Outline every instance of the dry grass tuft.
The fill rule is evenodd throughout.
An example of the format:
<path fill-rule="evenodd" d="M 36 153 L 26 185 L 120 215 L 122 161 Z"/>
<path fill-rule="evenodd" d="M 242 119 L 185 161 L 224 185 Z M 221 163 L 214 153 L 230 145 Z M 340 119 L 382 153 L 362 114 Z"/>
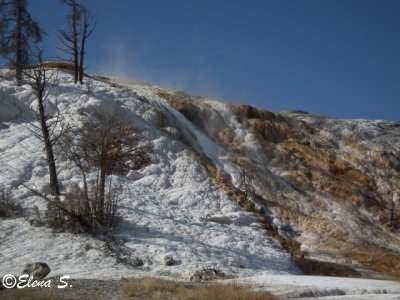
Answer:
<path fill-rule="evenodd" d="M 57 293 L 53 288 L 37 287 L 33 288 L 25 287 L 27 288 L 20 289 L 16 288 L 2 291 L 0 291 L 0 299 L 15 300 L 52 300 L 56 299 L 63 300 L 72 299 L 71 297 L 67 297 L 62 295 L 62 293 Z"/>
<path fill-rule="evenodd" d="M 125 285 L 124 294 L 128 299 L 145 299 L 154 300 L 162 299 L 191 300 L 207 300 L 211 299 L 216 300 L 238 299 L 245 300 L 274 300 L 278 298 L 267 292 L 251 291 L 240 287 L 236 285 L 228 284 L 202 283 L 181 283 L 149 278 L 144 278 L 130 282 Z"/>
<path fill-rule="evenodd" d="M 60 69 L 64 70 L 73 71 L 74 70 L 74 66 L 73 63 L 57 61 L 45 61 L 47 62 L 42 62 L 42 66 L 48 69 Z"/>
<path fill-rule="evenodd" d="M 73 286 L 65 289 L 57 289 L 56 287 L 46 288 L 28 288 L 20 289 L 0 290 L 0 299 L 15 300 L 50 300 L 57 299 L 61 300 L 74 299 L 90 300 L 95 299 L 139 299 L 156 300 L 160 299 L 193 300 L 225 300 L 229 299 L 246 300 L 275 300 L 279 299 L 268 292 L 262 291 L 254 291 L 232 284 L 210 283 L 190 283 L 169 281 L 151 278 L 143 278 L 139 279 L 132 279 L 125 281 L 114 282 L 118 287 L 110 293 L 106 286 L 100 286 L 94 291 L 95 285 L 89 289 L 85 286 L 77 287 Z"/>

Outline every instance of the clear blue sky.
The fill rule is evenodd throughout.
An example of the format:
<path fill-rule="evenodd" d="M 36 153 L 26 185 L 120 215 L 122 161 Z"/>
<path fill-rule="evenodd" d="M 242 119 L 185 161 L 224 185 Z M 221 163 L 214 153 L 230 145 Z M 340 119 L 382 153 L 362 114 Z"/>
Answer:
<path fill-rule="evenodd" d="M 400 0 L 134 0 L 87 0 L 82 2 L 96 13 L 98 25 L 93 35 L 89 40 L 87 58 L 88 72 L 107 75 L 136 77 L 165 87 L 182 89 L 195 94 L 208 96 L 233 102 L 246 103 L 276 111 L 287 109 L 302 109 L 314 114 L 322 114 L 345 118 L 358 118 L 400 120 Z M 46 56 L 56 56 L 59 44 L 55 35 L 56 29 L 65 26 L 64 17 L 67 9 L 54 0 L 31 0 L 29 6 L 32 16 L 46 29 L 48 36 L 44 43 Z"/>

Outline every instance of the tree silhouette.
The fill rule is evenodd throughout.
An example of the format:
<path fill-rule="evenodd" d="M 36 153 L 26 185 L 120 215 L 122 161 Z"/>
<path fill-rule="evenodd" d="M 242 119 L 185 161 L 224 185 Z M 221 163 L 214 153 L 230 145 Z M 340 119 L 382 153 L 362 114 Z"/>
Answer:
<path fill-rule="evenodd" d="M 37 107 L 35 107 L 34 111 L 36 118 L 39 123 L 39 127 L 31 123 L 34 129 L 30 131 L 43 142 L 45 147 L 46 157 L 49 169 L 50 179 L 50 186 L 52 195 L 58 197 L 60 193 L 54 154 L 53 147 L 56 142 L 62 133 L 56 134 L 56 128 L 60 122 L 60 116 L 59 112 L 53 116 L 46 111 L 46 101 L 48 101 L 49 93 L 53 84 L 54 73 L 48 74 L 46 69 L 42 63 L 41 51 L 39 51 L 36 64 L 23 72 L 28 77 L 28 83 L 30 86 L 37 101 Z"/>
<path fill-rule="evenodd" d="M 21 85 L 22 81 L 23 70 L 30 64 L 31 57 L 34 55 L 32 44 L 36 44 L 42 40 L 43 31 L 36 22 L 32 19 L 27 9 L 27 0 L 0 0 L 0 33 L 1 37 L 0 42 L 0 53 L 9 63 L 15 70 L 15 78 L 18 85 Z"/>
<path fill-rule="evenodd" d="M 82 4 L 75 0 L 61 0 L 61 2 L 69 7 L 70 11 L 66 18 L 68 25 L 68 30 L 59 30 L 58 33 L 59 38 L 62 44 L 60 50 L 68 55 L 69 57 L 62 60 L 72 62 L 74 67 L 74 82 L 77 83 L 83 84 L 84 64 L 86 41 L 88 37 L 92 34 L 96 26 L 96 23 L 94 19 L 94 15 Z"/>

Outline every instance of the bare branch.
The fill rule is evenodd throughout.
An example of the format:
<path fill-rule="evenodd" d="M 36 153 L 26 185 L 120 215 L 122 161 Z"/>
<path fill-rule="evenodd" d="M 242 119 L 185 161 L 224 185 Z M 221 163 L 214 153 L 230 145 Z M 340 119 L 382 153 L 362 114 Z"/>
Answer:
<path fill-rule="evenodd" d="M 62 211 L 62 212 L 76 220 L 80 222 L 81 224 L 86 226 L 87 225 L 82 218 L 66 208 L 62 205 L 60 201 L 57 201 L 58 197 L 56 197 L 56 200 L 53 200 L 48 197 L 47 196 L 47 195 L 41 193 L 35 189 L 28 186 L 24 184 L 21 185 L 28 190 L 34 195 L 39 197 L 43 199 L 48 203 L 56 207 Z"/>

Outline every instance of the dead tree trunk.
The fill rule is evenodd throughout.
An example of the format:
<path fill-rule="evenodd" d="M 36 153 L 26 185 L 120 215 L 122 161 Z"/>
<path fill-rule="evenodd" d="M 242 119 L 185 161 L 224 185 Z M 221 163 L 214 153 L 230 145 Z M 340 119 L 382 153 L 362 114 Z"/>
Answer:
<path fill-rule="evenodd" d="M 48 77 L 45 69 L 42 65 L 41 57 L 39 63 L 33 68 L 26 72 L 27 77 L 31 79 L 30 85 L 34 94 L 37 98 L 38 104 L 36 116 L 40 126 L 39 127 L 41 134 L 35 134 L 43 141 L 45 148 L 46 158 L 48 165 L 50 177 L 50 186 L 52 195 L 59 196 L 60 192 L 53 148 L 53 144 L 55 140 L 51 133 L 51 128 L 55 128 L 52 126 L 57 126 L 59 119 L 53 122 L 48 121 L 53 118 L 47 115 L 45 109 L 45 102 L 48 95 L 46 92 L 46 88 L 48 84 Z"/>
<path fill-rule="evenodd" d="M 79 79 L 79 53 L 78 44 L 79 34 L 78 29 L 80 17 L 80 8 L 78 3 L 74 0 L 63 0 L 62 2 L 70 7 L 71 10 L 70 13 L 67 17 L 68 27 L 69 27 L 67 31 L 63 30 L 59 30 L 59 38 L 63 45 L 63 48 L 58 48 L 62 51 L 72 56 L 64 60 L 74 63 L 74 83 L 76 84 Z"/>
<path fill-rule="evenodd" d="M 18 0 L 15 5 L 16 5 L 15 10 L 15 18 L 16 22 L 15 33 L 15 60 L 14 64 L 15 70 L 15 76 L 17 85 L 20 86 L 22 83 L 23 61 L 23 54 L 22 49 L 23 45 L 22 36 L 22 14 L 23 10 L 22 5 Z"/>
<path fill-rule="evenodd" d="M 79 53 L 80 57 L 79 62 L 79 80 L 80 84 L 83 84 L 84 66 L 84 59 L 86 52 L 85 53 L 86 40 L 92 33 L 94 30 L 96 26 L 96 22 L 94 20 L 94 15 L 90 13 L 90 12 L 86 7 L 82 6 L 81 7 L 81 34 L 80 49 Z"/>

